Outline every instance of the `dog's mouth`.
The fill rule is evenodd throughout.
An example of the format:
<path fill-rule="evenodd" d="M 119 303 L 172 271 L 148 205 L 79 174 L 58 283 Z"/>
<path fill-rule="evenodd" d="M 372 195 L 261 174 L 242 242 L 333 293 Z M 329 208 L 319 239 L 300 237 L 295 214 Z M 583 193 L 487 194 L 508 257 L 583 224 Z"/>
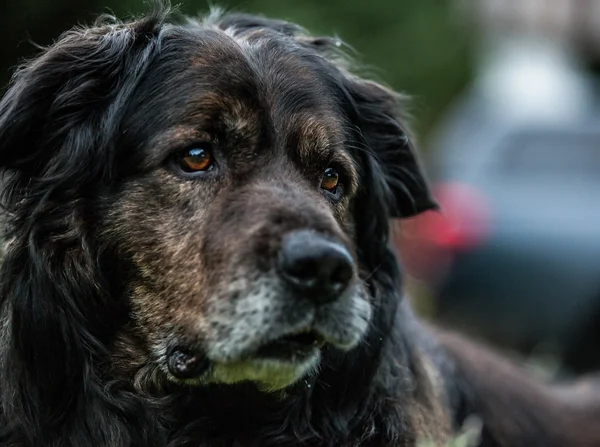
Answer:
<path fill-rule="evenodd" d="M 254 353 L 253 357 L 257 358 L 272 359 L 287 361 L 294 361 L 301 360 L 314 355 L 317 350 L 324 344 L 324 338 L 314 331 L 305 332 L 285 335 L 263 345 Z"/>
<path fill-rule="evenodd" d="M 301 364 L 317 356 L 320 349 L 325 342 L 323 337 L 314 331 L 308 331 L 283 335 L 262 345 L 239 361 L 266 361 L 279 364 Z M 181 346 L 176 346 L 167 353 L 167 366 L 171 374 L 178 379 L 189 379 L 199 377 L 208 371 L 212 362 L 202 354 Z"/>

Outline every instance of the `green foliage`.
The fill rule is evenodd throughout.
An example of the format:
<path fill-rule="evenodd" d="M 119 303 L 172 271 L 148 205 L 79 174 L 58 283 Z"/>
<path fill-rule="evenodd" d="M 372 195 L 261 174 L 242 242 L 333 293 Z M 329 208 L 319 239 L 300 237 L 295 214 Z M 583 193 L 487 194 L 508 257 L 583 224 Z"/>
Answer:
<path fill-rule="evenodd" d="M 412 111 L 415 116 L 419 133 L 424 134 L 447 105 L 469 79 L 471 64 L 468 34 L 459 24 L 449 0 L 254 0 L 215 0 L 210 3 L 232 10 L 252 12 L 295 21 L 317 34 L 336 34 L 358 51 L 360 63 L 365 65 L 374 76 L 396 89 L 408 93 L 414 98 Z M 4 2 L 0 9 L 0 37 L 5 47 L 0 49 L 0 65 L 4 73 L 22 57 L 33 53 L 35 49 L 24 41 L 29 36 L 38 44 L 47 44 L 66 28 L 76 23 L 89 23 L 96 14 L 113 10 L 118 16 L 136 14 L 145 10 L 143 0 L 22 0 L 18 2 Z M 203 0 L 183 0 L 179 8 L 184 12 L 194 14 L 207 11 L 209 2 Z"/>

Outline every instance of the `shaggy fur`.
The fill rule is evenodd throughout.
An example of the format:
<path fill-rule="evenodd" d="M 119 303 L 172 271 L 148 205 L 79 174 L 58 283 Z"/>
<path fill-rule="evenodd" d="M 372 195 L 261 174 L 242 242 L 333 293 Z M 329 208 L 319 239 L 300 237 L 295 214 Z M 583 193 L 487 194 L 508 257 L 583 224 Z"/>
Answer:
<path fill-rule="evenodd" d="M 145 17 L 125 24 L 106 17 L 92 27 L 72 30 L 18 71 L 0 104 L 0 167 L 3 171 L 6 249 L 0 273 L 0 445 L 9 447 L 276 446 L 414 446 L 419 438 L 444 441 L 473 413 L 484 421 L 483 446 L 594 446 L 600 435 L 590 424 L 600 415 L 593 399 L 580 404 L 568 390 L 543 388 L 485 350 L 419 324 L 402 298 L 399 267 L 389 243 L 388 219 L 406 217 L 435 208 L 405 128 L 399 96 L 381 85 L 352 75 L 335 39 L 312 37 L 293 24 L 251 16 L 213 14 L 203 20 L 174 21 L 163 6 Z M 303 234 L 310 243 L 320 238 L 348 255 L 349 275 L 347 288 L 333 299 L 292 294 L 274 266 L 290 234 Z M 257 359 L 257 351 L 282 337 L 307 331 L 316 337 L 308 357 L 268 361 Z M 182 171 L 179 157 L 191 148 L 207 149 L 213 158 L 213 169 L 198 173 Z M 191 378 L 176 375 L 170 363 L 182 345 L 202 367 Z M 333 165 L 339 173 L 340 186 L 331 192 L 320 187 L 324 171 Z"/>

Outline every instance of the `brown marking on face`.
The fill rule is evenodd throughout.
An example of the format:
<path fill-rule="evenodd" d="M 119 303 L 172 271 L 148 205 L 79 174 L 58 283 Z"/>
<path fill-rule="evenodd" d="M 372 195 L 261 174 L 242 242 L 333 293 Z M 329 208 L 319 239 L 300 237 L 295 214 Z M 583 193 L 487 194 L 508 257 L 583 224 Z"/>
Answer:
<path fill-rule="evenodd" d="M 240 51 L 240 42 L 234 39 L 224 31 L 210 27 L 206 27 L 200 32 L 196 32 L 194 38 L 194 47 L 188 48 L 186 57 L 193 68 L 206 69 L 210 69 L 216 67 L 226 70 L 219 74 L 228 74 L 234 79 L 239 72 L 240 64 L 244 64 L 244 56 Z M 178 35 L 174 38 L 179 38 L 182 36 Z"/>
<path fill-rule="evenodd" d="M 343 138 L 340 131 L 342 127 L 329 117 L 321 116 L 316 116 L 312 114 L 302 114 L 294 118 L 293 123 L 290 123 L 292 128 L 290 133 L 295 134 L 297 146 L 298 155 L 302 163 L 310 163 L 313 159 L 329 155 L 325 151 Z"/>

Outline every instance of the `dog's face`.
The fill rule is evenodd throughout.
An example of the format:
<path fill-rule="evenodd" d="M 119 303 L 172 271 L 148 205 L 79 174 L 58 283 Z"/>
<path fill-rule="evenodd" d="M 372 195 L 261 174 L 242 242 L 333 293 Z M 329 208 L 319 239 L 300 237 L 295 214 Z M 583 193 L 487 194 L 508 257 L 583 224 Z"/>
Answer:
<path fill-rule="evenodd" d="M 353 243 L 352 203 L 359 182 L 358 163 L 349 150 L 349 123 L 333 93 L 326 86 L 320 65 L 307 58 L 308 52 L 293 54 L 290 44 L 266 32 L 239 39 L 213 28 L 192 33 L 164 38 L 162 54 L 151 65 L 138 88 L 123 125 L 126 135 L 120 144 L 128 160 L 120 166 L 128 172 L 140 171 L 137 175 L 126 175 L 117 193 L 106 198 L 107 210 L 99 230 L 107 244 L 115 244 L 131 261 L 135 273 L 127 289 L 134 329 L 143 335 L 154 358 L 170 377 L 195 382 L 234 382 L 253 379 L 268 388 L 281 388 L 316 368 L 323 343 L 346 350 L 355 346 L 367 330 L 371 310 Z"/>
<path fill-rule="evenodd" d="M 323 349 L 352 350 L 368 332 L 373 308 L 370 277 L 379 266 L 368 257 L 388 241 L 377 217 L 394 204 L 406 216 L 434 206 L 395 112 L 396 97 L 384 87 L 353 77 L 321 48 L 327 41 L 302 37 L 292 25 L 240 16 L 181 26 L 142 23 L 101 28 L 69 35 L 26 70 L 3 103 L 2 165 L 18 173 L 12 187 L 21 207 L 29 203 L 36 211 L 26 218 L 60 219 L 65 225 L 51 228 L 54 247 L 46 249 L 73 264 L 74 248 L 54 233 L 74 227 L 98 260 L 108 252 L 120 258 L 118 277 L 128 313 L 125 329 L 145 346 L 144 368 L 154 367 L 166 379 L 194 385 L 254 381 L 264 390 L 282 389 L 317 370 Z M 53 75 L 54 90 L 37 93 L 44 105 L 27 104 L 27 92 L 36 93 L 36 77 L 48 76 L 62 62 L 61 72 Z M 27 148 L 44 139 L 47 151 L 15 154 L 7 149 L 18 142 Z M 60 213 L 33 204 L 47 198 Z M 377 226 L 381 241 L 370 236 L 365 230 Z M 32 225 L 22 236 L 27 241 L 39 227 Z M 21 227 L 17 225 L 14 248 L 18 252 Z M 50 83 L 39 82 L 39 89 L 49 89 Z M 44 196 L 42 185 L 53 191 Z M 17 114 L 25 118 L 9 121 Z"/>

